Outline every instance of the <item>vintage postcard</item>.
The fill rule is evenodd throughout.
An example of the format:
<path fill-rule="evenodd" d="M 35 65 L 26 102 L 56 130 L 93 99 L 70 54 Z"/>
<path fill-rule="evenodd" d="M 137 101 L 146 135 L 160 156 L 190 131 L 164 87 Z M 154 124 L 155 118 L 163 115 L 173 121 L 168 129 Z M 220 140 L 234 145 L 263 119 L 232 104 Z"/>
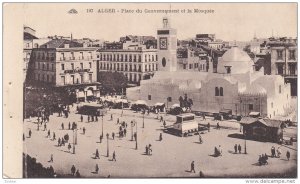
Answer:
<path fill-rule="evenodd" d="M 3 91 L 3 178 L 226 178 L 282 178 L 287 182 L 293 182 L 297 177 L 297 141 L 297 74 L 298 56 L 297 21 L 298 3 L 3 3 L 3 70 L 4 74 Z"/>

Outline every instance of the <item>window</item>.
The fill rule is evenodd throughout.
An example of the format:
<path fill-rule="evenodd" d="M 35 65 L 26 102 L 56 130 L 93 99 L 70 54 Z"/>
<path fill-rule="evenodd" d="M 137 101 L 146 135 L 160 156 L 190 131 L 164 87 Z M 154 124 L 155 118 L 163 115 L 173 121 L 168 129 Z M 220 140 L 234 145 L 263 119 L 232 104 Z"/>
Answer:
<path fill-rule="evenodd" d="M 83 63 L 80 63 L 80 66 L 82 70 L 83 68 Z M 102 64 L 101 65 L 102 67 Z"/>
<path fill-rule="evenodd" d="M 277 59 L 282 59 L 283 57 L 282 53 L 284 52 L 281 50 L 277 50 Z"/>
<path fill-rule="evenodd" d="M 92 64 L 93 63 L 89 62 L 89 68 L 92 68 Z"/>
<path fill-rule="evenodd" d="M 172 97 L 168 97 L 167 100 L 168 102 L 172 102 Z"/>
<path fill-rule="evenodd" d="M 192 69 L 193 65 L 192 67 L 192 64 L 189 64 L 189 69 Z"/>
<path fill-rule="evenodd" d="M 80 82 L 83 83 L 84 83 L 83 76 L 84 75 L 80 75 Z"/>
<path fill-rule="evenodd" d="M 61 76 L 61 81 L 64 86 L 65 84 L 65 76 Z"/>
<path fill-rule="evenodd" d="M 71 63 L 71 69 L 74 70 L 74 63 Z"/>
<path fill-rule="evenodd" d="M 249 104 L 249 111 L 252 111 L 253 109 L 253 104 Z"/>
<path fill-rule="evenodd" d="M 223 89 L 224 88 L 220 87 L 220 96 L 223 96 Z"/>
<path fill-rule="evenodd" d="M 291 60 L 295 60 L 295 50 L 289 50 L 289 59 Z"/>
<path fill-rule="evenodd" d="M 186 64 L 183 64 L 183 69 L 186 69 Z"/>
<path fill-rule="evenodd" d="M 162 59 L 162 66 L 165 67 L 166 65 L 166 60 L 164 56 Z"/>
<path fill-rule="evenodd" d="M 71 81 L 73 85 L 75 82 L 75 80 L 74 75 L 71 75 Z"/>
<path fill-rule="evenodd" d="M 138 62 L 141 62 L 141 55 L 139 55 L 138 58 Z"/>
<path fill-rule="evenodd" d="M 281 85 L 279 85 L 279 94 L 281 94 Z"/>
<path fill-rule="evenodd" d="M 61 64 L 61 70 L 65 70 L 64 64 Z"/>
<path fill-rule="evenodd" d="M 49 68 L 49 64 L 47 63 L 46 67 L 47 65 L 46 70 L 51 70 Z"/>
<path fill-rule="evenodd" d="M 52 71 L 54 71 L 55 70 L 54 65 L 55 64 L 51 64 Z"/>
<path fill-rule="evenodd" d="M 92 74 L 89 74 L 89 81 L 91 84 L 92 80 Z"/>
<path fill-rule="evenodd" d="M 215 96 L 219 96 L 219 88 L 217 87 L 215 87 Z"/>
<path fill-rule="evenodd" d="M 61 53 L 61 60 L 65 60 L 65 58 L 64 53 Z"/>

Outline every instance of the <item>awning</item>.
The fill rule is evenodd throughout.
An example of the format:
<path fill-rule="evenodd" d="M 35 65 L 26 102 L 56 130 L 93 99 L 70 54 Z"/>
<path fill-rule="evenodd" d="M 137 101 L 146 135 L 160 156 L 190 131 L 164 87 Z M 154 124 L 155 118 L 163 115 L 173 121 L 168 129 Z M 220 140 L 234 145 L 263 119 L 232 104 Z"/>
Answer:
<path fill-rule="evenodd" d="M 254 112 L 250 112 L 249 115 L 250 116 L 259 116 L 260 114 L 260 112 L 258 112 L 252 111 Z"/>
<path fill-rule="evenodd" d="M 79 91 L 78 94 L 77 98 L 84 98 L 85 96 L 83 91 Z"/>
<path fill-rule="evenodd" d="M 87 90 L 87 96 L 94 96 L 92 90 Z"/>
<path fill-rule="evenodd" d="M 147 103 L 143 100 L 136 100 L 138 101 L 134 102 L 134 104 L 141 105 L 147 105 Z"/>
<path fill-rule="evenodd" d="M 162 106 L 166 104 L 162 103 L 158 103 L 160 102 L 157 103 L 153 106 Z"/>
<path fill-rule="evenodd" d="M 180 105 L 178 104 L 173 104 L 171 107 L 173 108 L 180 107 Z"/>

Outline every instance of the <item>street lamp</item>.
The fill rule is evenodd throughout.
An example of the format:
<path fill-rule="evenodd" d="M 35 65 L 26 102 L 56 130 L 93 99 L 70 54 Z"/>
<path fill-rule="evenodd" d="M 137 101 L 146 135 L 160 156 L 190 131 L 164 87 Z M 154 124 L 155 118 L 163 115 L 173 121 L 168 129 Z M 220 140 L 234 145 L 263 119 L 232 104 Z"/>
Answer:
<path fill-rule="evenodd" d="M 107 140 L 107 157 L 109 157 L 109 134 L 108 133 L 106 134 Z"/>
<path fill-rule="evenodd" d="M 133 141 L 133 129 L 134 123 L 135 122 L 131 121 L 131 141 Z"/>
<path fill-rule="evenodd" d="M 73 128 L 73 154 L 75 154 L 75 143 L 74 138 L 75 140 L 75 135 L 74 134 L 75 130 Z"/>
<path fill-rule="evenodd" d="M 103 137 L 103 116 L 104 116 L 103 112 L 101 112 L 102 120 L 102 132 L 101 136 Z"/>
<path fill-rule="evenodd" d="M 122 107 L 121 118 L 123 114 L 123 99 L 121 97 L 122 103 Z M 122 87 L 122 91 L 121 94 L 122 92 L 121 96 L 123 97 L 123 85 Z"/>
<path fill-rule="evenodd" d="M 145 110 L 143 110 L 143 127 L 141 128 L 144 128 L 144 120 Z"/>
<path fill-rule="evenodd" d="M 244 131 L 245 144 L 244 149 L 244 154 L 247 154 L 246 141 L 246 131 Z"/>
<path fill-rule="evenodd" d="M 138 149 L 137 138 L 137 121 L 136 123 L 136 136 L 135 134 L 136 138 L 136 149 L 135 147 L 136 151 Z"/>
<path fill-rule="evenodd" d="M 75 134 L 75 145 L 77 145 L 77 126 L 75 130 L 74 128 Z"/>

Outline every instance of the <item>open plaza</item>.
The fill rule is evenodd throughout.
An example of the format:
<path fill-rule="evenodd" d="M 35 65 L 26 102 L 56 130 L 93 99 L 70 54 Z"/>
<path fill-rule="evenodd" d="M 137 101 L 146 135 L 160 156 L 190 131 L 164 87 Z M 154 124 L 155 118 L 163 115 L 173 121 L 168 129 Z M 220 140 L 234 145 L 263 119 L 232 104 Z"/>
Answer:
<path fill-rule="evenodd" d="M 172 125 L 175 121 L 175 116 L 168 114 L 159 114 L 152 113 L 143 115 L 139 112 L 136 112 L 128 109 L 124 110 L 122 115 L 121 109 L 109 109 L 103 119 L 103 132 L 104 136 L 101 142 L 99 137 L 102 133 L 102 120 L 100 116 L 97 122 L 88 122 L 88 117 L 83 115 L 83 122 L 81 122 L 80 114 L 76 114 L 76 103 L 70 109 L 70 114 L 68 118 L 62 117 L 58 117 L 58 112 L 51 115 L 50 120 L 47 124 L 47 130 L 44 131 L 44 124 L 38 128 L 37 118 L 32 118 L 24 120 L 24 132 L 25 138 L 23 146 L 24 153 L 36 158 L 36 162 L 40 163 L 45 167 L 52 166 L 56 174 L 66 177 L 71 177 L 71 168 L 73 164 L 80 173 L 81 177 L 112 177 L 114 178 L 123 177 L 199 177 L 200 170 L 205 177 L 258 177 L 262 176 L 277 177 L 295 177 L 297 165 L 297 151 L 296 144 L 287 146 L 269 142 L 260 142 L 252 140 L 244 140 L 240 128 L 240 124 L 236 121 L 215 121 L 209 118 L 203 121 L 202 117 L 197 117 L 196 121 L 201 124 L 206 125 L 209 121 L 211 125 L 210 131 L 203 131 L 202 137 L 203 143 L 200 144 L 198 135 L 183 137 L 172 135 L 164 132 L 163 122 L 160 122 L 161 115 L 166 121 L 167 126 Z M 126 121 L 127 127 L 127 132 L 125 137 L 119 137 L 119 130 L 120 124 L 117 123 L 118 118 L 120 122 Z M 259 155 L 266 153 L 269 156 L 268 165 L 259 166 L 258 161 Z M 292 137 L 296 135 L 297 131 L 296 127 L 289 127 L 284 129 L 284 136 Z M 276 148 L 280 147 L 281 153 L 281 158 L 271 158 L 271 150 L 272 145 Z M 63 146 L 58 146 L 58 138 L 62 138 L 66 134 L 70 135 L 69 141 Z M 222 156 L 214 157 L 214 148 L 220 145 L 222 149 Z M 145 155 L 145 147 L 150 144 L 152 145 L 152 155 Z M 240 144 L 242 148 L 241 154 L 234 152 L 234 144 Z M 70 121 L 70 125 L 74 122 L 77 123 L 77 135 L 75 130 L 69 130 L 68 125 Z M 136 147 L 136 142 L 132 136 L 137 130 L 137 150 Z M 191 162 L 194 161 L 195 167 L 195 172 L 191 172 Z M 99 151 L 100 159 L 95 159 L 95 154 L 97 148 Z M 288 161 L 285 154 L 288 150 L 292 156 Z M 112 155 L 114 151 L 116 156 L 116 161 L 112 161 Z M 97 163 L 100 171 L 95 173 L 95 167 Z M 137 126 L 131 127 L 131 121 L 135 121 Z M 77 142 L 75 146 L 75 153 L 73 153 L 73 149 L 75 138 Z M 215 129 L 218 122 L 221 129 Z M 162 132 L 162 140 L 159 142 L 159 136 Z M 53 140 L 53 131 L 56 136 L 56 140 Z M 53 162 L 50 162 L 51 153 L 53 156 Z M 33 133 L 29 139 L 29 130 Z M 70 150 L 68 148 L 68 142 L 72 146 Z M 48 130 L 50 130 L 50 137 L 47 137 Z M 61 125 L 64 122 L 64 129 L 63 131 Z M 114 131 L 115 139 L 111 138 Z M 245 150 L 245 143 L 247 154 L 244 154 Z M 85 134 L 82 132 L 85 127 Z M 107 134 L 110 134 L 107 141 Z"/>

